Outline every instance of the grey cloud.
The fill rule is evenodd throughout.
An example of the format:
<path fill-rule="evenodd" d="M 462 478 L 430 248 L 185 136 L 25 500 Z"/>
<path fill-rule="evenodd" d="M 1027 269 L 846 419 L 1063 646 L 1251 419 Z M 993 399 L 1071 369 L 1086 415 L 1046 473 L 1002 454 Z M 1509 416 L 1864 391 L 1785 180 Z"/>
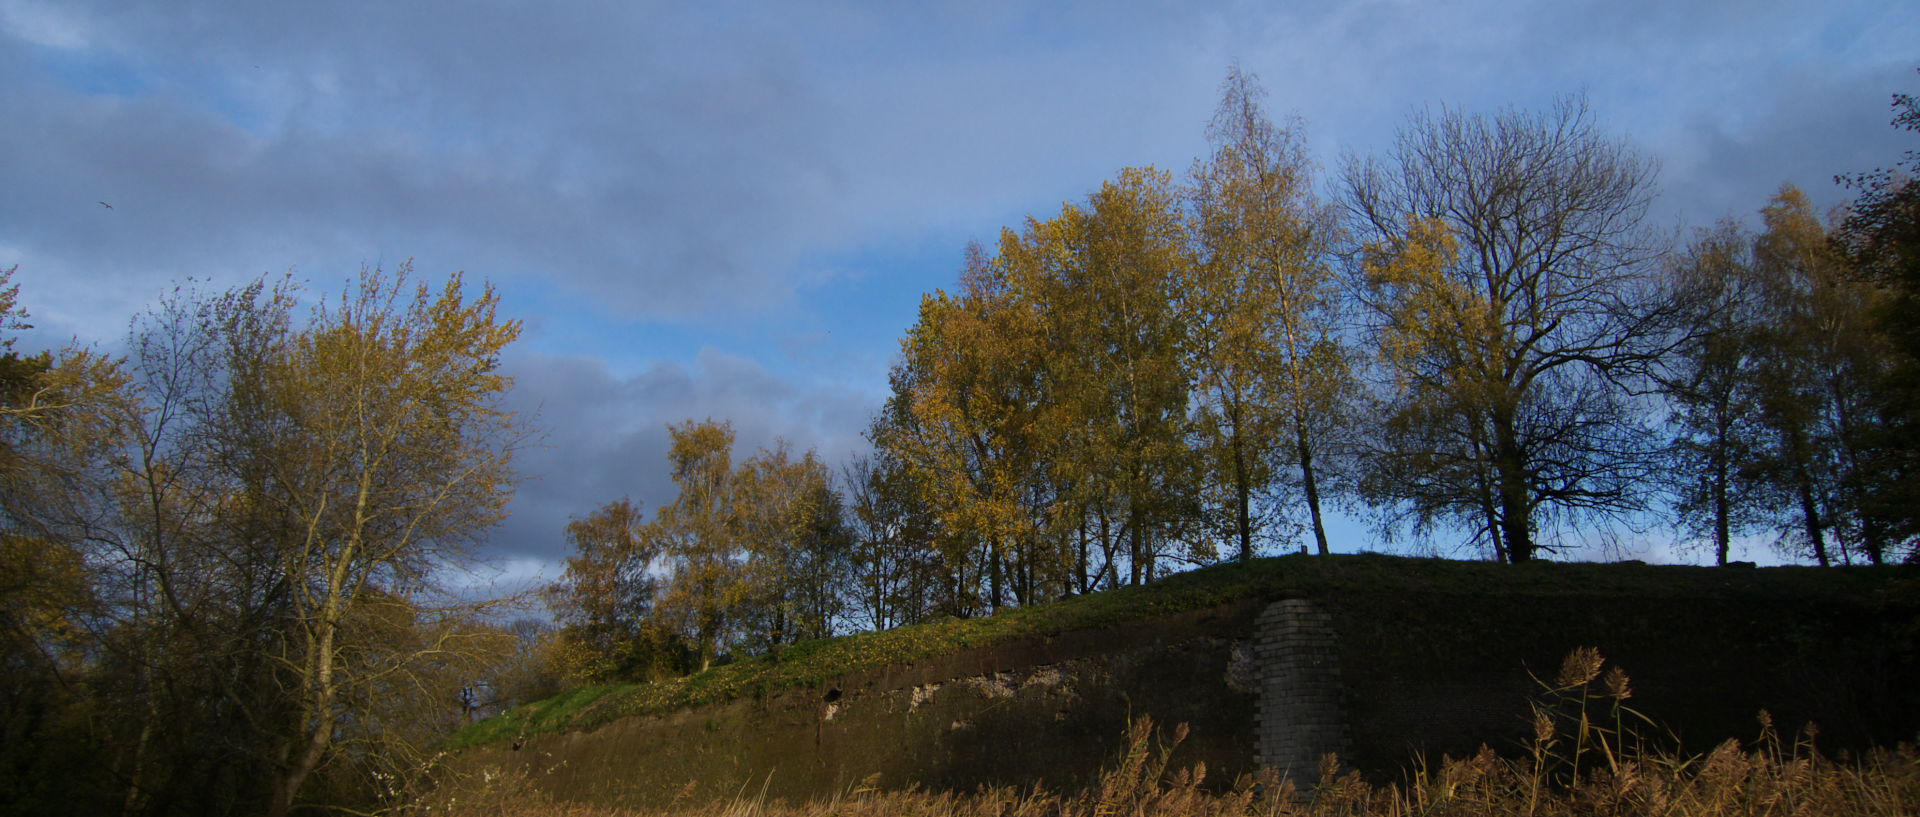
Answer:
<path fill-rule="evenodd" d="M 918 290 L 950 283 L 953 270 L 879 270 L 859 259 L 820 273 L 844 255 L 950 236 L 956 266 L 961 243 L 1083 195 L 1120 166 L 1153 163 L 1179 171 L 1203 149 L 1201 133 L 1225 64 L 1237 57 L 1267 83 L 1274 111 L 1304 114 L 1321 157 L 1384 143 L 1410 107 L 1445 102 L 1477 111 L 1589 88 L 1599 114 L 1664 161 L 1662 211 L 1700 221 L 1756 209 L 1782 180 L 1815 188 L 1833 173 L 1889 163 L 1905 143 L 1885 124 L 1887 92 L 1911 88 L 1912 16 L 1869 3 L 1816 13 L 1795 2 L 1582 4 L 1517 8 L 1507 3 L 1089 3 L 1071 9 L 969 0 L 919 5 L 908 15 L 887 4 L 612 4 L 575 0 L 476 7 L 460 2 L 221 3 L 0 0 L 0 94 L 9 117 L 0 144 L 0 267 L 20 262 L 23 292 L 44 332 L 107 339 L 171 280 L 197 274 L 219 285 L 296 266 L 324 292 L 359 265 L 417 257 L 420 271 L 552 288 L 556 315 L 588 303 L 622 321 L 694 331 L 845 296 L 848 277 Z M 523 456 L 530 481 L 496 542 L 503 552 L 553 556 L 565 518 L 627 493 L 654 505 L 666 499 L 664 423 L 692 417 L 733 417 L 746 450 L 783 434 L 834 457 L 856 448 L 878 382 L 847 388 L 850 355 L 832 342 L 798 336 L 784 348 L 818 383 L 718 353 L 621 374 L 590 358 L 516 353 L 517 404 L 540 408 L 550 443 Z M 900 314 L 860 318 L 909 324 L 911 299 L 900 299 Z"/>
<path fill-rule="evenodd" d="M 760 34 L 698 42 L 651 20 L 606 21 L 586 8 L 478 24 L 462 9 L 373 3 L 364 9 L 271 9 L 285 19 L 200 7 L 95 15 L 98 52 L 61 59 L 110 59 L 147 78 L 148 92 L 126 97 L 74 94 L 24 48 L 8 48 L 0 88 L 9 98 L 10 125 L 0 140 L 0 185 L 36 193 L 0 200 L 1 243 L 50 287 L 82 276 L 132 293 L 190 274 L 236 277 L 295 265 L 314 270 L 413 256 L 492 277 L 529 276 L 588 293 L 612 313 L 647 317 L 696 315 L 720 307 L 769 309 L 792 295 L 786 269 L 814 231 L 815 201 L 834 197 L 834 170 L 818 144 L 820 110 L 785 50 Z"/>
<path fill-rule="evenodd" d="M 1839 205 L 1853 194 L 1833 182 L 1834 175 L 1892 165 L 1913 143 L 1912 136 L 1893 129 L 1888 104 L 1892 92 L 1913 87 L 1920 78 L 1909 64 L 1839 75 L 1804 75 L 1785 77 L 1773 96 L 1750 100 L 1740 110 L 1704 110 L 1687 119 L 1683 132 L 1669 136 L 1662 152 L 1667 157 L 1661 209 L 1685 223 L 1705 224 L 1724 216 L 1751 221 L 1783 183 L 1791 183 L 1807 191 L 1821 209 Z"/>
<path fill-rule="evenodd" d="M 671 501 L 676 494 L 667 468 L 668 423 L 706 419 L 732 421 L 736 434 L 736 457 L 742 459 L 782 438 L 799 450 L 815 449 L 828 463 L 837 463 L 864 449 L 861 433 L 874 407 L 867 396 L 826 385 L 800 385 L 770 372 L 754 362 L 708 348 L 689 366 L 664 362 L 632 375 L 618 375 L 599 360 L 528 352 L 510 353 L 504 367 L 516 380 L 509 402 L 543 437 L 518 455 L 517 466 L 528 479 L 520 488 L 507 522 L 490 537 L 489 550 L 503 556 L 557 559 L 565 552 L 560 532 L 569 517 L 583 515 L 612 500 L 628 495 L 649 510 Z"/>
<path fill-rule="evenodd" d="M 1053 17 L 956 3 L 904 28 L 883 8 L 857 4 L 792 12 L 713 6 L 703 10 L 561 2 L 475 13 L 463 3 L 363 3 L 298 5 L 190 3 L 159 7 L 72 3 L 63 10 L 86 26 L 78 53 L 31 46 L 10 48 L 0 86 L 20 127 L 0 142 L 0 179 L 10 189 L 58 192 L 54 200 L 0 202 L 1 241 L 36 289 L 83 277 L 124 292 L 135 305 L 168 280 L 195 273 L 227 280 L 296 265 L 315 274 L 417 256 L 424 267 L 548 281 L 621 317 L 699 322 L 714 314 L 786 308 L 798 290 L 824 282 L 798 272 L 804 258 L 857 245 L 873 236 L 911 240 L 932 230 L 977 235 L 1081 193 L 1122 165 L 1155 162 L 1180 167 L 1190 158 L 1220 65 L 1192 24 L 1165 10 L 1090 10 Z M 48 61 L 95 62 L 140 81 L 130 98 L 74 93 Z M 115 222 L 76 205 L 116 200 Z M 57 302 L 83 301 L 78 292 L 48 292 Z"/>

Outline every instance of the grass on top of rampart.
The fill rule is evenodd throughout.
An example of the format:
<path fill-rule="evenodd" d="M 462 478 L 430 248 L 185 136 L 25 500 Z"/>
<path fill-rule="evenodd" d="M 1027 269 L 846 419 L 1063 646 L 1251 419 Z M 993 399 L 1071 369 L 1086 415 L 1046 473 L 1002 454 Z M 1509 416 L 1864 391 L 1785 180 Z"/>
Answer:
<path fill-rule="evenodd" d="M 1344 593 L 1451 596 L 1575 597 L 1580 596 L 1817 601 L 1822 599 L 1862 601 L 1887 596 L 1913 580 L 1896 578 L 1898 569 L 1848 569 L 1800 567 L 1753 569 L 1578 563 L 1501 564 L 1363 554 L 1322 557 L 1299 555 L 1223 564 L 1176 574 L 1143 586 L 1125 587 L 1002 612 L 986 619 L 945 619 L 878 632 L 862 633 L 790 645 L 773 655 L 749 657 L 665 682 L 580 687 L 469 726 L 449 738 L 443 748 L 451 750 L 535 734 L 590 729 L 623 717 L 659 714 L 797 688 L 814 687 L 844 675 L 906 665 L 959 651 L 1079 630 L 1099 629 L 1253 598 L 1326 597 Z"/>

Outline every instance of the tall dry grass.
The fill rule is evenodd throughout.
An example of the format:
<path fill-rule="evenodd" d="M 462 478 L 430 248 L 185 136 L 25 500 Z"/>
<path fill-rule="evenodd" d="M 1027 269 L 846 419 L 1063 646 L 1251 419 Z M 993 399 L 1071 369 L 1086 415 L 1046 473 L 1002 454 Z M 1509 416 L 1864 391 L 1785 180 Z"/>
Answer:
<path fill-rule="evenodd" d="M 1313 784 L 1301 787 L 1269 770 L 1221 785 L 1208 779 L 1205 765 L 1169 769 L 1174 748 L 1187 736 L 1184 724 L 1163 737 L 1148 718 L 1132 724 L 1126 749 L 1095 786 L 1074 794 L 990 786 L 967 794 L 878 790 L 872 780 L 829 800 L 792 804 L 745 792 L 724 801 L 678 803 L 662 809 L 626 810 L 552 801 L 521 778 L 495 777 L 412 803 L 409 812 L 454 817 L 1142 817 L 1581 817 L 1860 816 L 1913 817 L 1920 814 L 1920 751 L 1906 743 L 1843 762 L 1820 754 L 1811 726 L 1791 740 L 1781 738 L 1765 712 L 1760 714 L 1759 737 L 1749 745 L 1730 739 L 1704 755 L 1684 755 L 1656 723 L 1627 705 L 1632 696 L 1630 679 L 1617 666 L 1603 673 L 1604 661 L 1595 649 L 1575 650 L 1533 704 L 1534 735 L 1523 753 L 1504 757 L 1485 747 L 1472 757 L 1415 763 L 1398 783 L 1372 783 L 1327 755 Z"/>

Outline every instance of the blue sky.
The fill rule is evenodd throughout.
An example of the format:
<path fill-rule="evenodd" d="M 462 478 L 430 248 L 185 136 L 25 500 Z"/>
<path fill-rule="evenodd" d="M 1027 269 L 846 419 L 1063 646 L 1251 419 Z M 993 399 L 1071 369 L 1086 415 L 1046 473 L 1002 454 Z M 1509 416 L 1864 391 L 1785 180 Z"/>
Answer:
<path fill-rule="evenodd" d="M 837 460 L 854 451 L 921 294 L 954 280 L 964 244 L 1080 197 L 1124 166 L 1152 164 L 1182 172 L 1205 148 L 1202 131 L 1229 63 L 1259 75 L 1275 112 L 1300 116 L 1327 182 L 1347 155 L 1377 151 L 1413 109 L 1443 105 L 1470 111 L 1547 106 L 1556 95 L 1583 91 L 1608 128 L 1662 163 L 1658 222 L 1675 230 L 1757 210 L 1783 181 L 1804 186 L 1823 207 L 1842 201 L 1833 174 L 1891 164 L 1909 144 L 1887 125 L 1889 94 L 1920 90 L 1920 14 L 1907 2 L 1782 2 L 902 3 L 119 2 L 0 0 L 0 267 L 15 265 L 41 344 L 119 342 L 128 319 L 174 282 L 190 276 L 221 286 L 292 268 L 317 291 L 334 290 L 363 263 L 391 266 L 412 257 L 419 274 L 461 271 L 496 283 L 529 332 L 506 362 L 519 379 L 515 404 L 537 412 L 548 442 L 521 457 L 531 479 L 488 548 L 526 574 L 559 558 L 564 520 L 626 494 L 652 507 L 669 500 L 664 424 L 689 417 L 732 418 L 748 448 L 782 437 Z"/>

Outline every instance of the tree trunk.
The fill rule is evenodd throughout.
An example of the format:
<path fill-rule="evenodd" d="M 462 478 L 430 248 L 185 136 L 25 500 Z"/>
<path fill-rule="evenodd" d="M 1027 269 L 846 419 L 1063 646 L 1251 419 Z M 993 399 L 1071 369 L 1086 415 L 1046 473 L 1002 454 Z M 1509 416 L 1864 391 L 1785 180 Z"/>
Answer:
<path fill-rule="evenodd" d="M 157 701 L 152 690 L 147 687 L 148 708 L 134 749 L 132 762 L 128 775 L 128 787 L 122 806 L 123 817 L 130 817 L 139 811 L 143 795 L 146 766 L 146 755 L 154 724 L 158 718 Z M 143 668 L 141 672 L 142 686 L 146 687 L 148 669 Z"/>
<path fill-rule="evenodd" d="M 1308 429 L 1303 419 L 1296 419 L 1297 452 L 1303 479 L 1303 486 L 1310 513 L 1313 529 L 1319 555 L 1329 555 L 1330 551 L 1324 525 L 1316 474 L 1314 467 Z"/>
<path fill-rule="evenodd" d="M 1824 535 L 1824 527 L 1818 505 L 1813 493 L 1812 481 L 1803 464 L 1798 470 L 1797 488 L 1803 516 L 1804 528 L 1818 564 L 1823 567 L 1831 566 L 1830 559 Z"/>
<path fill-rule="evenodd" d="M 1716 565 L 1724 566 L 1728 563 L 1730 547 L 1730 510 L 1725 481 L 1719 481 L 1714 485 Z"/>
<path fill-rule="evenodd" d="M 1495 459 L 1501 516 L 1499 536 L 1504 541 L 1507 559 L 1512 563 L 1533 561 L 1536 547 L 1531 535 L 1530 510 L 1528 503 L 1528 486 L 1523 457 L 1518 444 L 1514 439 L 1510 421 L 1497 420 Z"/>
<path fill-rule="evenodd" d="M 1731 532 L 1731 508 L 1728 488 L 1731 477 L 1731 470 L 1728 453 L 1731 421 L 1731 407 L 1723 392 L 1716 411 L 1716 437 L 1713 441 L 1711 495 L 1713 504 L 1715 532 L 1716 565 L 1725 566 L 1729 558 Z"/>
<path fill-rule="evenodd" d="M 997 613 L 1002 607 L 1002 554 L 998 536 L 989 537 L 989 590 L 990 594 L 989 605 L 990 613 Z"/>
<path fill-rule="evenodd" d="M 1862 520 L 1861 525 L 1861 546 L 1871 565 L 1879 566 L 1884 564 L 1884 554 L 1886 547 L 1886 537 L 1883 524 L 1870 517 Z"/>
<path fill-rule="evenodd" d="M 1032 600 L 1033 554 L 1036 544 L 1030 540 L 1017 550 L 1014 562 L 1015 572 L 1013 587 L 1014 598 L 1016 605 L 1024 607 L 1030 604 Z"/>
<path fill-rule="evenodd" d="M 1087 521 L 1083 513 L 1078 526 L 1078 534 L 1076 550 L 1075 579 L 1075 585 L 1078 591 L 1083 594 L 1091 592 L 1090 567 L 1090 551 L 1088 542 Z"/>
<path fill-rule="evenodd" d="M 1130 576 L 1129 583 L 1136 586 L 1142 584 L 1143 574 L 1143 553 L 1141 532 L 1138 517 L 1138 513 L 1130 508 L 1127 533 L 1130 562 Z M 1130 506 L 1134 500 L 1129 499 Z"/>
<path fill-rule="evenodd" d="M 1245 456 L 1240 433 L 1237 427 L 1233 441 L 1234 474 L 1236 499 L 1236 526 L 1239 542 L 1238 561 L 1243 564 L 1248 563 L 1252 556 L 1250 521 L 1250 497 L 1251 489 L 1250 480 L 1245 463 Z"/>
<path fill-rule="evenodd" d="M 1104 562 L 1102 570 L 1107 588 L 1119 587 L 1119 580 L 1117 572 L 1117 547 L 1115 541 L 1108 512 L 1103 506 L 1098 515 L 1100 526 L 1100 541 Z"/>
<path fill-rule="evenodd" d="M 1483 484 L 1479 486 L 1481 511 L 1485 524 L 1485 531 L 1493 546 L 1495 554 L 1495 561 L 1503 563 L 1507 561 L 1507 552 L 1502 532 L 1500 512 L 1493 498 L 1491 489 Z"/>
<path fill-rule="evenodd" d="M 335 633 L 333 622 L 323 621 L 318 624 L 321 631 L 314 663 L 313 699 L 306 703 L 308 722 L 302 724 L 311 730 L 292 758 L 291 763 L 274 783 L 268 817 L 285 817 L 291 810 L 295 799 L 304 782 L 317 766 L 331 741 L 334 725 L 330 716 L 335 690 L 332 655 Z"/>

